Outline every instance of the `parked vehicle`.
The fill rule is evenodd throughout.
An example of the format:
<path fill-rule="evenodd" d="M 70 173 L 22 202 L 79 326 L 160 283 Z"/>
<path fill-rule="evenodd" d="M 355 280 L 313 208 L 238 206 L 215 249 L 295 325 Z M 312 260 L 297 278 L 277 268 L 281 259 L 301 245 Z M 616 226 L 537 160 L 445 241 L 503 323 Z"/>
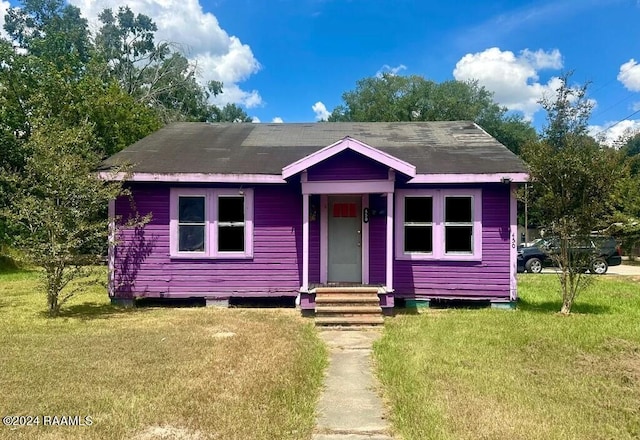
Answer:
<path fill-rule="evenodd" d="M 543 241 L 543 238 L 537 238 L 529 242 L 524 243 L 520 243 L 518 246 L 518 248 L 530 247 L 535 246 L 542 241 Z"/>
<path fill-rule="evenodd" d="M 589 271 L 594 274 L 605 274 L 610 266 L 620 265 L 622 260 L 619 246 L 613 237 L 597 236 L 590 236 L 583 239 L 576 239 L 572 241 L 570 251 L 573 255 L 584 257 L 586 267 L 584 269 Z M 518 249 L 517 261 L 519 272 L 540 273 L 544 267 L 552 266 L 555 264 L 551 255 L 560 252 L 558 239 L 552 237 L 542 239 L 533 246 L 529 246 Z"/>

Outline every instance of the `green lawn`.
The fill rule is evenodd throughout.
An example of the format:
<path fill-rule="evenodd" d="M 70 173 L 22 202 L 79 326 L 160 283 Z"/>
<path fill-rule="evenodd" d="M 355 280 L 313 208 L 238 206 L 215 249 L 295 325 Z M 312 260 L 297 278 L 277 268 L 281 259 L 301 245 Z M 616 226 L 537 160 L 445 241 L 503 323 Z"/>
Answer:
<path fill-rule="evenodd" d="M 296 310 L 184 308 L 143 308 L 127 310 L 110 307 L 103 287 L 96 287 L 66 304 L 61 318 L 47 319 L 44 295 L 36 292 L 37 280 L 34 272 L 6 272 L 0 275 L 0 415 L 91 417 L 91 426 L 77 427 L 39 426 L 13 428 L 0 425 L 0 439 L 128 439 L 139 440 L 164 439 L 309 439 L 314 425 L 315 404 L 322 382 L 322 373 L 326 363 L 326 352 L 311 323 L 302 319 Z"/>
<path fill-rule="evenodd" d="M 482 309 L 431 309 L 419 315 L 402 315 L 387 321 L 384 336 L 374 347 L 379 377 L 392 412 L 391 419 L 394 429 L 405 439 L 627 439 L 640 437 L 640 282 L 611 277 L 600 277 L 577 301 L 572 316 L 564 317 L 556 313 L 560 308 L 557 278 L 553 275 L 520 275 L 519 282 L 521 301 L 517 311 Z"/>

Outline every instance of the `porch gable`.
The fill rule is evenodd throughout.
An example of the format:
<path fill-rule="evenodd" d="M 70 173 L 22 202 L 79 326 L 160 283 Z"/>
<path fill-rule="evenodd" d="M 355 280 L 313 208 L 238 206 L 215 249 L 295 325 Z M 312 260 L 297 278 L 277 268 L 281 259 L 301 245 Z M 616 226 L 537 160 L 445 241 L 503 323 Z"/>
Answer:
<path fill-rule="evenodd" d="M 381 164 L 386 166 L 391 169 L 406 175 L 411 178 L 416 177 L 416 167 L 411 164 L 382 151 L 368 145 L 356 139 L 347 136 L 339 141 L 308 155 L 301 159 L 282 168 L 282 175 L 283 179 L 287 179 L 308 169 L 346 150 L 351 150 Z"/>

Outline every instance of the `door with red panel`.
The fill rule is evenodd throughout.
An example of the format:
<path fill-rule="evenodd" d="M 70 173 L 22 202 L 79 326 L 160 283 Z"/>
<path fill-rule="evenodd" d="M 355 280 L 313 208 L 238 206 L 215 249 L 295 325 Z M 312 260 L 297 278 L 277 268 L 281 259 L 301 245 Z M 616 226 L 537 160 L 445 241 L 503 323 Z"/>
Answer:
<path fill-rule="evenodd" d="M 329 196 L 328 201 L 328 254 L 327 277 L 329 282 L 349 282 L 362 283 L 362 196 Z"/>

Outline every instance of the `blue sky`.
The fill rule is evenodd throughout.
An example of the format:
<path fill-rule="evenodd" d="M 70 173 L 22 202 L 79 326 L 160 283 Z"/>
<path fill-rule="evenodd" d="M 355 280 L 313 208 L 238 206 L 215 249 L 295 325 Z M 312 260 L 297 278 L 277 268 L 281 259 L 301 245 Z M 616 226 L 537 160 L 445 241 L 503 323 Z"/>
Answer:
<path fill-rule="evenodd" d="M 537 127 L 544 123 L 544 116 L 536 102 L 543 94 L 551 94 L 557 85 L 557 77 L 565 71 L 574 70 L 573 80 L 580 84 L 590 80 L 590 95 L 596 105 L 591 122 L 596 133 L 640 110 L 640 46 L 640 2 L 636 0 L 474 1 L 342 0 L 136 0 L 70 0 L 94 23 L 98 12 L 105 7 L 115 8 L 127 4 L 135 11 L 147 14 L 158 23 L 158 38 L 180 43 L 190 59 L 197 63 L 203 81 L 215 79 L 224 81 L 225 91 L 217 103 L 235 102 L 244 106 L 249 115 L 262 122 L 306 122 L 315 120 L 341 103 L 342 92 L 355 88 L 356 80 L 386 71 L 404 75 L 416 74 L 438 82 L 454 79 L 476 79 L 494 94 L 498 102 L 531 118 Z M 617 137 L 625 130 L 640 129 L 640 111 L 607 132 L 610 137 Z M 5 0 L 0 0 L 0 12 L 10 4 Z"/>

